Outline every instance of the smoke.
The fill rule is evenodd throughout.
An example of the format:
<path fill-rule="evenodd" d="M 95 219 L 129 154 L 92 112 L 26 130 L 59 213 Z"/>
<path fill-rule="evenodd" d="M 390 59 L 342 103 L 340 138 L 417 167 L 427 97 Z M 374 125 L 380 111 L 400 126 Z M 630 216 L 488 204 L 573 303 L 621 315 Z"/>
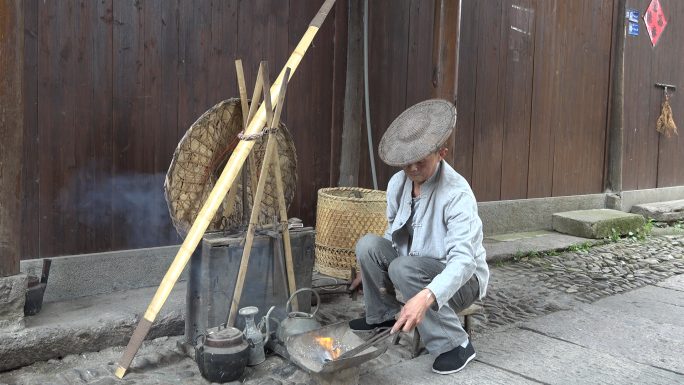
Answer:
<path fill-rule="evenodd" d="M 148 174 L 127 172 L 118 174 L 102 176 L 98 179 L 87 181 L 76 186 L 79 191 L 75 194 L 64 187 L 60 192 L 60 201 L 65 202 L 70 198 L 77 208 L 76 219 L 79 228 L 84 229 L 81 233 L 91 234 L 98 251 L 131 249 L 179 244 L 182 240 L 178 235 L 172 223 L 164 196 L 164 187 L 165 173 Z M 111 246 L 107 247 L 108 242 Z"/>

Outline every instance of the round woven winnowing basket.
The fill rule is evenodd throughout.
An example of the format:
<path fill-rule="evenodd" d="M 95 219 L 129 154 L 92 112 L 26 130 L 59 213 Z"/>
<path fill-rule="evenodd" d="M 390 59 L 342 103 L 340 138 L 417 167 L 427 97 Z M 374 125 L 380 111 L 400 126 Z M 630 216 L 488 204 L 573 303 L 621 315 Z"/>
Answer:
<path fill-rule="evenodd" d="M 386 215 L 386 192 L 383 191 L 346 187 L 344 188 L 328 188 L 319 190 L 318 195 L 316 237 L 315 249 L 316 253 L 315 267 L 320 273 L 339 278 L 349 278 L 351 267 L 357 267 L 355 248 L 356 244 L 361 237 L 367 234 L 374 234 L 383 236 L 388 226 Z M 356 198 L 355 191 L 359 193 L 360 198 Z"/>
<path fill-rule="evenodd" d="M 233 98 L 219 103 L 207 111 L 192 125 L 178 145 L 167 173 L 164 187 L 167 204 L 174 225 L 181 236 L 185 237 L 215 185 L 239 140 L 237 136 L 243 126 L 241 103 L 240 99 Z M 285 202 L 288 207 L 292 201 L 297 177 L 297 163 L 294 142 L 282 120 L 276 135 L 283 182 Z M 237 191 L 233 205 L 233 210 L 226 223 L 222 224 L 221 218 L 227 214 L 229 193 L 225 197 L 217 211 L 211 220 L 207 230 L 221 229 L 225 226 L 232 228 L 241 226 L 243 210 L 241 173 L 238 177 Z M 270 165 L 265 186 L 264 198 L 260 207 L 259 224 L 271 224 L 273 215 L 279 215 L 274 166 Z M 260 174 L 268 136 L 256 139 L 252 151 L 255 155 L 256 173 Z M 250 214 L 253 204 L 253 192 L 251 186 L 251 171 L 248 160 L 244 162 L 248 174 L 247 193 L 247 207 Z"/>

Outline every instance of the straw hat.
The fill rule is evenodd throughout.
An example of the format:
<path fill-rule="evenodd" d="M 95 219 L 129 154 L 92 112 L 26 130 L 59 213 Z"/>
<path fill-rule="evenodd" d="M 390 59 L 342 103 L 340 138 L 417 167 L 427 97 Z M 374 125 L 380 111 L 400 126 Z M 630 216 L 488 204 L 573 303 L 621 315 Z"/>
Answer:
<path fill-rule="evenodd" d="M 442 99 L 430 99 L 412 106 L 395 119 L 383 136 L 379 145 L 379 156 L 387 165 L 402 167 L 419 161 L 437 150 L 439 146 L 449 137 L 456 124 L 456 107 L 449 101 Z"/>

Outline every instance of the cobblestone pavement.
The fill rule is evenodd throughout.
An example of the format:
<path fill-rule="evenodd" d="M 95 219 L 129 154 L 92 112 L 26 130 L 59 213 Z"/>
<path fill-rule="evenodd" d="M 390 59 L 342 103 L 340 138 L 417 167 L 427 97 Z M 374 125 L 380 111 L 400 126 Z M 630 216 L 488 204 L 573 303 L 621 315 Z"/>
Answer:
<path fill-rule="evenodd" d="M 482 302 L 486 314 L 474 316 L 473 337 L 477 349 L 476 338 L 494 329 L 505 328 L 533 318 L 560 310 L 569 309 L 580 302 L 588 303 L 607 296 L 628 291 L 684 272 L 684 235 L 652 236 L 640 241 L 624 240 L 583 249 L 579 247 L 556 255 L 523 255 L 516 261 L 491 266 L 491 277 L 487 296 Z M 121 381 L 113 375 L 124 347 L 113 347 L 98 352 L 73 355 L 34 364 L 17 370 L 0 373 L 0 384 L 127 384 L 209 384 L 200 375 L 195 362 L 184 354 L 177 344 L 184 337 L 178 336 L 146 341 L 138 353 L 128 374 Z M 287 385 L 309 383 L 309 375 L 278 356 L 271 355 L 264 364 L 248 368 L 237 383 Z M 323 296 L 319 317 L 321 323 L 328 324 L 360 317 L 364 312 L 362 296 L 355 302 L 342 295 Z M 411 359 L 407 345 L 403 340 L 400 346 L 389 346 L 388 351 L 377 359 L 362 365 L 361 375 Z"/>

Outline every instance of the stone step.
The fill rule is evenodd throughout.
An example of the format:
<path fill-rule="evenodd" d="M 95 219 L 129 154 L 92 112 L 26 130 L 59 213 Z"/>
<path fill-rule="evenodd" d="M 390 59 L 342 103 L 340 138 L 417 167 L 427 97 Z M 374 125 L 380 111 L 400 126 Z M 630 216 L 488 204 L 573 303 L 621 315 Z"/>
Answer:
<path fill-rule="evenodd" d="M 684 220 L 684 200 L 676 200 L 674 201 L 660 202 L 640 204 L 632 206 L 631 212 L 659 222 L 675 222 Z"/>
<path fill-rule="evenodd" d="M 580 237 L 599 239 L 612 235 L 612 229 L 621 234 L 626 234 L 643 228 L 645 224 L 644 216 L 636 214 L 607 209 L 596 209 L 594 210 L 583 210 L 557 213 L 553 214 L 552 224 L 554 229 L 559 232 Z"/>

